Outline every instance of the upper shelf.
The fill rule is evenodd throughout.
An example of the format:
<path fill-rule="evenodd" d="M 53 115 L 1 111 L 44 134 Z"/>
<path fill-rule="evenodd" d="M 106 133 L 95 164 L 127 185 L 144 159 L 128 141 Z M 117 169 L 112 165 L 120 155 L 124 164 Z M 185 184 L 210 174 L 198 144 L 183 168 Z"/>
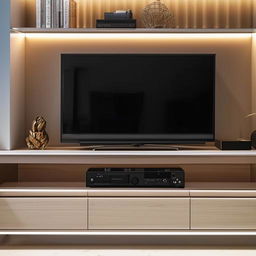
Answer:
<path fill-rule="evenodd" d="M 187 33 L 206 33 L 204 34 L 211 33 L 228 33 L 226 34 L 233 33 L 256 33 L 256 29 L 255 28 L 247 29 L 190 29 L 154 29 L 138 28 L 134 29 L 124 28 L 103 29 L 91 28 L 70 28 L 66 29 L 62 28 L 34 28 L 28 27 L 26 28 L 13 28 L 12 27 L 11 32 L 25 33 L 165 33 L 169 34 L 176 33 L 182 34 L 182 33 L 186 34 Z"/>
<path fill-rule="evenodd" d="M 24 163 L 35 163 L 42 164 L 40 163 L 59 164 L 82 164 L 95 165 L 99 164 L 112 165 L 122 165 L 120 164 L 133 165 L 139 164 L 146 165 L 191 164 L 256 164 L 256 150 L 244 151 L 233 151 L 207 150 L 180 150 L 176 151 L 168 150 L 111 150 L 97 151 L 82 149 L 60 149 L 52 149 L 40 151 L 32 150 L 15 150 L 7 151 L 9 150 L 0 151 L 0 163 L 17 163 L 15 164 Z"/>

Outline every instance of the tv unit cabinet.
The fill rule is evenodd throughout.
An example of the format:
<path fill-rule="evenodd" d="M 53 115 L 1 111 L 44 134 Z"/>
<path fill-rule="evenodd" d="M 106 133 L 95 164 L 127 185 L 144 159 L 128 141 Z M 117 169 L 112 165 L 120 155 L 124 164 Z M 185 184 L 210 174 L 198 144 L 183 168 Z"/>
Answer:
<path fill-rule="evenodd" d="M 256 236 L 256 192 L 255 151 L 184 150 L 180 151 L 89 151 L 71 148 L 65 150 L 59 140 L 60 136 L 59 118 L 60 112 L 60 66 L 59 57 L 61 53 L 117 53 L 215 53 L 217 57 L 216 96 L 216 136 L 220 139 L 234 139 L 248 134 L 255 125 L 254 120 L 244 120 L 245 115 L 256 111 L 255 99 L 256 77 L 256 19 L 255 2 L 250 11 L 250 27 L 240 26 L 233 17 L 225 26 L 217 28 L 211 22 L 197 29 L 191 24 L 182 24 L 174 29 L 161 29 L 103 30 L 91 28 L 67 29 L 42 29 L 34 28 L 35 24 L 32 0 L 0 0 L 0 34 L 1 38 L 0 51 L 0 212 L 0 235 L 73 235 L 102 236 L 185 236 L 196 237 L 200 242 L 203 236 L 236 236 L 240 237 Z M 182 166 L 186 172 L 186 187 L 182 189 L 95 189 L 85 188 L 85 171 L 92 166 L 142 166 L 146 167 L 169 166 Z M 50 136 L 50 146 L 57 146 L 44 151 L 17 150 L 25 147 L 24 139 L 31 126 L 32 119 L 39 114 L 47 119 L 47 130 Z M 90 15 L 90 24 L 94 23 Z"/>
<path fill-rule="evenodd" d="M 154 151 L 94 151 L 69 149 L 63 150 L 50 149 L 43 151 L 20 150 L 0 151 L 0 235 L 23 235 L 27 234 L 48 235 L 68 235 L 72 234 L 105 236 L 110 235 L 123 235 L 128 236 L 147 235 L 220 235 L 252 236 L 256 235 L 256 191 L 255 172 L 253 166 L 256 162 L 256 151 L 221 151 L 216 149 L 208 150 Z M 85 178 L 86 170 L 93 166 L 182 166 L 187 173 L 185 189 L 161 188 L 88 188 L 85 184 Z"/>

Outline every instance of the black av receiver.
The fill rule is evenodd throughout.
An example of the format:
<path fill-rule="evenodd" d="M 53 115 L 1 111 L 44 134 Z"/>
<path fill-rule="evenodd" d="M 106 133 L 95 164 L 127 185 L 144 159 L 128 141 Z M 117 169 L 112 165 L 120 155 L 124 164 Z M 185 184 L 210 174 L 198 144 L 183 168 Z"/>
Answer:
<path fill-rule="evenodd" d="M 161 187 L 180 188 L 184 188 L 185 184 L 185 177 L 184 170 L 180 168 L 92 168 L 87 171 L 86 176 L 86 186 L 89 187 Z"/>

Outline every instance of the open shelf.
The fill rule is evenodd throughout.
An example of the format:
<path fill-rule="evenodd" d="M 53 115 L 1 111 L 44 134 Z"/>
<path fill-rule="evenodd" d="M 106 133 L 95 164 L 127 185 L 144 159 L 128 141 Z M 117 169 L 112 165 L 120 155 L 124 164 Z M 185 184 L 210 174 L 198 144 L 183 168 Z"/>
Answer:
<path fill-rule="evenodd" d="M 25 33 L 170 33 L 168 34 L 177 33 L 228 33 L 255 33 L 256 29 L 250 28 L 243 29 L 245 28 L 239 29 L 156 29 L 138 28 L 134 29 L 116 28 L 111 29 L 105 28 L 107 29 L 93 28 L 46 28 L 48 29 L 42 28 L 34 28 L 26 27 L 24 28 L 13 28 L 12 27 L 11 32 Z"/>

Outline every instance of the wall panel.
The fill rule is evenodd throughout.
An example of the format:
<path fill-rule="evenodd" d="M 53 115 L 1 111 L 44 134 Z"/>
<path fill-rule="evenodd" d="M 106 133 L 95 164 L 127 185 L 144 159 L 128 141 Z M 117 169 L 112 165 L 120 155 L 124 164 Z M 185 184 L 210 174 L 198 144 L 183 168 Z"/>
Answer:
<path fill-rule="evenodd" d="M 250 124 L 243 119 L 251 110 L 251 34 L 196 34 L 192 35 L 188 34 L 183 35 L 171 34 L 96 34 L 66 35 L 62 34 L 54 35 L 46 34 L 42 35 L 38 34 L 27 35 L 26 44 L 26 130 L 30 129 L 32 120 L 38 115 L 44 116 L 48 122 L 47 128 L 50 138 L 50 145 L 60 145 L 60 54 L 63 53 L 216 53 L 216 138 L 236 139 L 242 136 L 244 137 L 249 136 Z"/>
<path fill-rule="evenodd" d="M 252 0 L 162 0 L 162 3 L 166 4 L 170 11 L 175 17 L 174 27 L 179 28 L 248 28 L 252 26 Z M 132 9 L 134 16 L 138 21 L 138 27 L 143 27 L 141 20 L 141 14 L 144 7 L 154 1 L 146 0 L 120 0 L 116 1 L 112 0 L 77 0 L 79 7 L 79 13 L 78 17 L 79 23 L 79 27 L 95 27 L 95 20 L 102 18 L 105 11 L 113 11 L 119 9 Z"/>
<path fill-rule="evenodd" d="M 252 8 L 253 0 L 161 0 L 169 9 L 175 18 L 174 27 L 179 28 L 248 28 L 252 27 Z M 141 14 L 144 7 L 154 0 L 75 0 L 78 4 L 78 13 L 77 18 L 79 27 L 95 27 L 96 23 L 96 19 L 102 19 L 105 11 L 111 11 L 123 9 L 130 9 L 132 10 L 137 21 L 138 27 L 143 27 L 141 20 Z M 35 26 L 35 0 L 26 0 L 27 6 L 26 9 L 26 26 Z M 21 1 L 26 1 L 24 0 L 18 0 Z"/>

